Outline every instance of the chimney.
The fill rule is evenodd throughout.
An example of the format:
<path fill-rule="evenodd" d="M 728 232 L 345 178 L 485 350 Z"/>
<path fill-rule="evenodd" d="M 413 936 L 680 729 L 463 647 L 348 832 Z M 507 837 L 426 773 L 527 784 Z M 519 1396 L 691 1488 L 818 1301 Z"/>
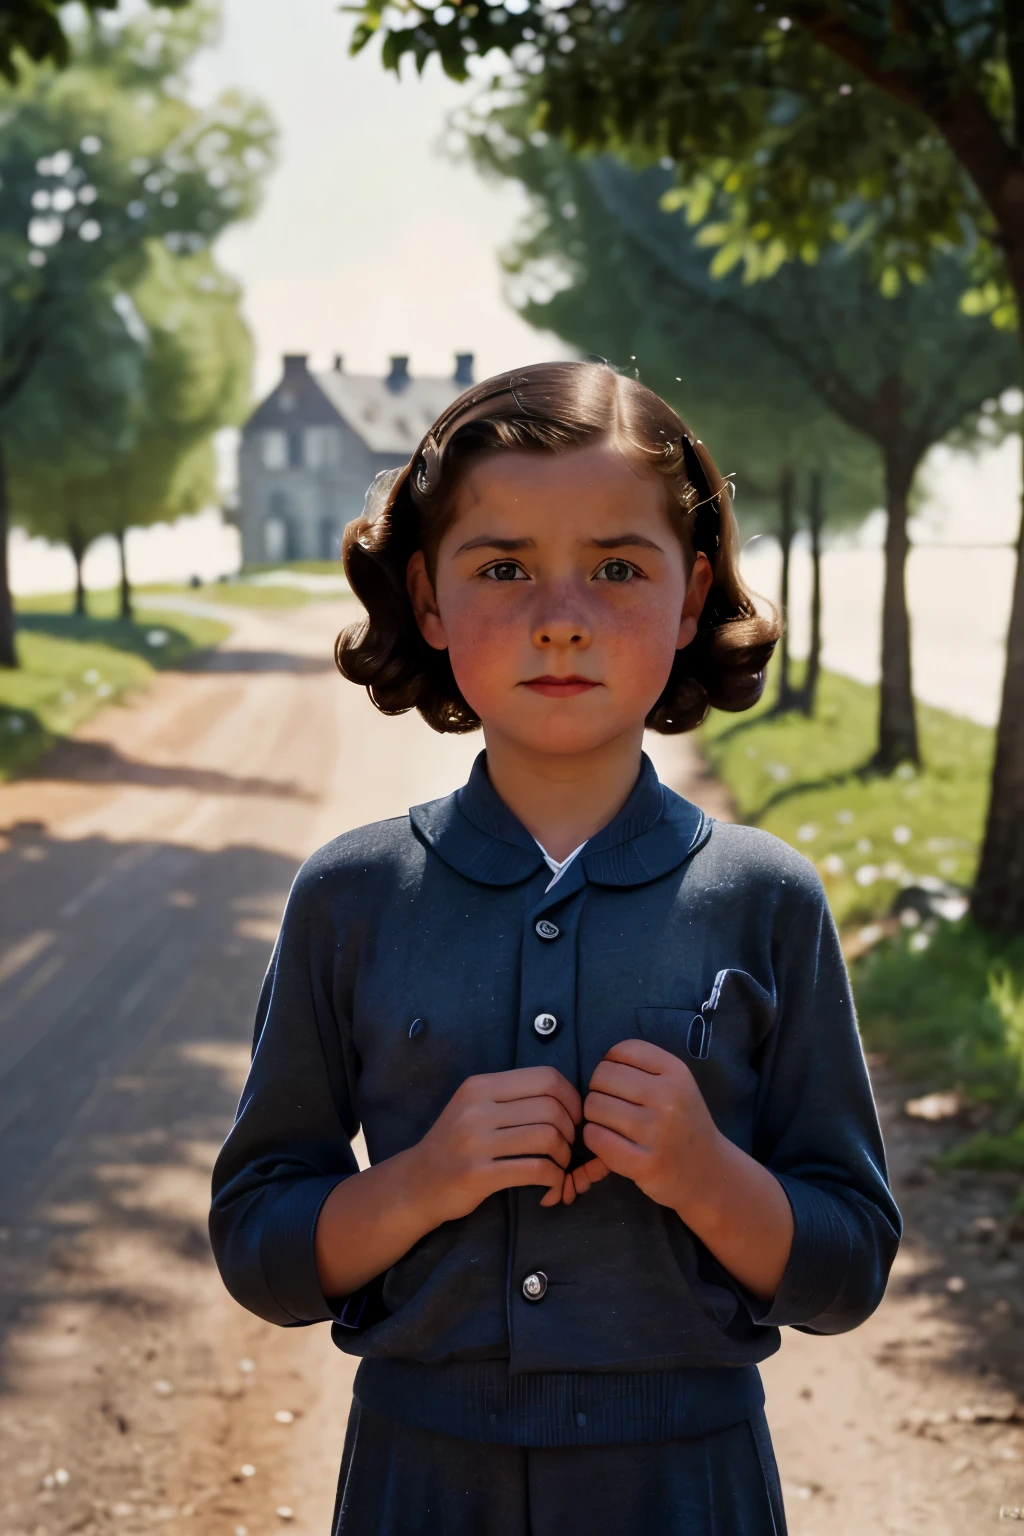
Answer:
<path fill-rule="evenodd" d="M 394 356 L 390 358 L 391 368 L 390 373 L 386 381 L 386 385 L 389 390 L 396 393 L 401 392 L 410 382 L 408 368 L 409 358 L 405 356 Z"/>
<path fill-rule="evenodd" d="M 333 361 L 333 371 L 340 373 L 344 373 L 344 359 L 342 354 L 335 354 Z"/>
<path fill-rule="evenodd" d="M 473 371 L 474 353 L 457 353 L 455 357 L 455 370 L 452 382 L 465 388 L 470 386 L 474 383 Z"/>
<path fill-rule="evenodd" d="M 284 354 L 283 359 L 284 378 L 294 378 L 307 375 L 308 354 Z"/>

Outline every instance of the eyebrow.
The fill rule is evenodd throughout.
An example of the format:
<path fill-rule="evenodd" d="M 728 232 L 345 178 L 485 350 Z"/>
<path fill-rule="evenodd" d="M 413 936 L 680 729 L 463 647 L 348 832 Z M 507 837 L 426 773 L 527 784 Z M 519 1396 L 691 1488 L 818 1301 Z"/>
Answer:
<path fill-rule="evenodd" d="M 511 553 L 535 547 L 535 541 L 531 538 L 505 538 L 489 535 L 482 535 L 460 545 L 454 553 L 458 554 L 480 548 L 491 548 Z M 587 541 L 590 547 L 609 550 L 630 547 L 648 549 L 658 553 L 664 553 L 663 546 L 637 533 L 626 532 L 605 538 L 594 538 Z"/>
<path fill-rule="evenodd" d="M 457 554 L 480 548 L 493 548 L 506 552 L 514 552 L 535 547 L 535 541 L 531 538 L 503 538 L 487 534 L 470 540 L 459 546 L 455 552 Z"/>

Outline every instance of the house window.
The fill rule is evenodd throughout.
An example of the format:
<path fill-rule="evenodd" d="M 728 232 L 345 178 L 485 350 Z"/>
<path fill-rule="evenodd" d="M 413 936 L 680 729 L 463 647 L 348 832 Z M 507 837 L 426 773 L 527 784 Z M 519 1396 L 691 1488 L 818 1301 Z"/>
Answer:
<path fill-rule="evenodd" d="M 268 470 L 279 470 L 287 467 L 288 459 L 288 445 L 287 436 L 284 432 L 276 430 L 268 430 L 261 433 L 261 459 L 263 467 Z"/>
<path fill-rule="evenodd" d="M 319 557 L 323 560 L 338 560 L 340 556 L 340 530 L 337 523 L 333 519 L 325 518 L 320 520 L 319 529 Z"/>
<path fill-rule="evenodd" d="M 304 435 L 304 460 L 306 467 L 314 470 L 335 467 L 341 460 L 341 441 L 339 432 L 332 426 L 314 426 L 306 429 Z"/>
<path fill-rule="evenodd" d="M 289 431 L 287 435 L 287 450 L 289 467 L 301 467 L 303 463 L 302 444 L 302 433 L 298 431 Z"/>

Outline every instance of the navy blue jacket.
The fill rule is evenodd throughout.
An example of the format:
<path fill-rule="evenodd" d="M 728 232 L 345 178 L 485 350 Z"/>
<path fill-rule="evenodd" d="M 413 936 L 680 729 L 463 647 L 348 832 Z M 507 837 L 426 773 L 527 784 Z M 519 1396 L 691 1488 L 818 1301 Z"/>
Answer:
<path fill-rule="evenodd" d="M 756 829 L 715 822 L 661 785 L 647 757 L 628 803 L 546 894 L 550 875 L 537 844 L 491 788 L 482 754 L 463 790 L 396 819 L 347 833 L 312 856 L 298 873 L 260 999 L 252 1065 L 234 1126 L 215 1166 L 211 1240 L 228 1290 L 256 1315 L 285 1326 L 332 1319 L 339 1347 L 363 1357 L 355 1390 L 367 1406 L 443 1432 L 530 1445 L 646 1441 L 708 1431 L 743 1418 L 762 1400 L 756 1363 L 778 1349 L 780 1325 L 833 1334 L 859 1325 L 879 1303 L 900 1234 L 843 958 L 814 867 L 783 843 Z M 357 1172 L 350 1142 L 361 1126 L 372 1163 L 417 1143 L 466 1076 L 550 1063 L 583 1092 L 606 1050 L 628 1037 L 643 1037 L 686 1060 L 721 1131 L 779 1177 L 795 1214 L 792 1256 L 773 1302 L 760 1302 L 735 1281 L 675 1214 L 613 1174 L 570 1207 L 540 1208 L 538 1188 L 504 1191 L 426 1236 L 371 1287 L 351 1298 L 326 1299 L 315 1272 L 314 1231 L 321 1206 L 336 1182 Z M 538 1300 L 523 1281 L 541 1271 L 548 1284 Z"/>

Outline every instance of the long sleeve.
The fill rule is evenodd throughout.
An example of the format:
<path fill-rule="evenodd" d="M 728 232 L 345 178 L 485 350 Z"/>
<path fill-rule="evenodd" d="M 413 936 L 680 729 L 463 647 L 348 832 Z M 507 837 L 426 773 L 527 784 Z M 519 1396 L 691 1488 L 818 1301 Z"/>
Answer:
<path fill-rule="evenodd" d="M 753 1153 L 780 1179 L 792 1207 L 795 1229 L 790 1259 L 772 1305 L 755 1304 L 750 1308 L 757 1323 L 829 1334 L 853 1329 L 879 1305 L 901 1234 L 901 1218 L 888 1187 L 883 1144 L 856 1023 L 853 1000 L 836 930 L 819 882 L 808 869 L 783 906 L 776 935 L 777 1017 L 764 1048 Z"/>
<path fill-rule="evenodd" d="M 321 1207 L 336 1183 L 358 1171 L 350 1143 L 358 1128 L 349 1085 L 350 1077 L 333 999 L 334 940 L 327 903 L 317 900 L 319 878 L 313 861 L 296 878 L 259 1001 L 251 1067 L 234 1124 L 214 1167 L 210 1233 L 215 1258 L 227 1289 L 242 1306 L 271 1322 L 287 1326 L 326 1320 L 334 1315 L 322 1292 L 315 1265 L 314 1236 Z"/>

